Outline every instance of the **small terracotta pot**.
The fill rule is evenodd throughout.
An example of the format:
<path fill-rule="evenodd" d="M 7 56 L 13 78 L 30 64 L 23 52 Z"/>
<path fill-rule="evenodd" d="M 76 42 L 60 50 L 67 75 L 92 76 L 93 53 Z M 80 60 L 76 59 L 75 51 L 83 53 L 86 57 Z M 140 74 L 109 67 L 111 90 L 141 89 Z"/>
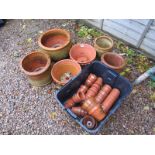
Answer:
<path fill-rule="evenodd" d="M 91 73 L 86 80 L 85 84 L 89 87 L 96 81 L 97 77 L 96 75 Z"/>
<path fill-rule="evenodd" d="M 87 115 L 83 118 L 82 123 L 82 124 L 88 128 L 89 129 L 93 129 L 97 127 L 97 121 L 91 116 Z"/>
<path fill-rule="evenodd" d="M 84 100 L 85 100 L 85 94 L 82 92 L 77 92 L 74 96 L 73 94 L 72 100 L 76 103 L 78 103 Z"/>
<path fill-rule="evenodd" d="M 20 65 L 21 70 L 27 75 L 30 83 L 34 86 L 43 86 L 48 84 L 51 83 L 52 79 L 50 73 L 51 67 L 51 63 L 50 59 L 48 55 L 40 52 L 31 52 L 21 60 Z"/>
<path fill-rule="evenodd" d="M 66 59 L 62 60 L 54 64 L 52 69 L 51 72 L 52 77 L 55 82 L 61 85 L 63 85 L 67 83 L 67 81 L 65 82 L 61 81 L 61 77 L 66 73 L 69 72 L 73 75 L 71 76 L 75 76 L 80 73 L 81 69 L 81 66 L 75 61 L 69 59 Z"/>
<path fill-rule="evenodd" d="M 73 107 L 76 103 L 74 102 L 72 98 L 71 98 L 66 101 L 64 106 L 66 107 L 64 108 L 69 108 Z"/>
<path fill-rule="evenodd" d="M 86 98 L 95 97 L 98 93 L 101 87 L 103 82 L 102 78 L 98 77 L 94 84 L 89 88 L 86 94 Z"/>
<path fill-rule="evenodd" d="M 70 33 L 67 31 L 63 29 L 53 29 L 49 30 L 44 33 L 39 37 L 38 42 L 38 43 L 40 47 L 42 52 L 44 52 L 50 56 L 52 60 L 56 61 L 67 58 L 69 54 L 69 51 L 72 45 L 71 40 Z"/>
<path fill-rule="evenodd" d="M 103 102 L 102 104 L 102 108 L 105 113 L 109 113 L 108 112 L 118 98 L 120 94 L 120 93 L 119 89 L 115 88 L 113 88 L 109 95 L 107 97 Z"/>
<path fill-rule="evenodd" d="M 101 57 L 101 62 L 104 63 L 104 64 L 118 72 L 121 72 L 125 66 L 126 64 L 126 62 L 124 58 L 120 55 L 116 53 L 106 52 L 108 53 L 103 54 Z"/>
<path fill-rule="evenodd" d="M 81 85 L 79 89 L 78 88 L 78 92 L 83 92 L 85 94 L 87 92 L 88 88 L 86 85 Z"/>
<path fill-rule="evenodd" d="M 87 112 L 80 107 L 72 107 L 72 109 L 71 109 L 73 113 L 74 113 L 78 116 L 85 117 L 83 116 L 87 115 Z"/>
<path fill-rule="evenodd" d="M 101 105 L 96 102 L 95 98 L 91 97 L 93 98 L 90 98 L 84 101 L 82 105 L 82 109 L 83 109 L 88 112 L 89 115 L 93 116 L 96 120 L 100 121 L 107 115 L 103 112 L 103 108 L 102 110 Z"/>
<path fill-rule="evenodd" d="M 96 57 L 96 50 L 91 45 L 87 44 L 75 44 L 75 46 L 74 44 L 70 50 L 69 54 L 71 59 L 77 61 L 79 64 L 83 65 L 90 64 Z"/>
<path fill-rule="evenodd" d="M 97 52 L 97 55 L 100 57 L 102 57 L 100 56 L 106 52 L 111 52 L 113 48 L 114 44 L 112 39 L 108 36 L 99 36 L 101 37 L 97 37 L 94 41 L 94 46 Z"/>
<path fill-rule="evenodd" d="M 97 103 L 99 103 L 99 104 L 103 102 L 103 101 L 108 95 L 112 89 L 110 85 L 106 84 L 105 84 L 99 92 L 95 98 Z"/>

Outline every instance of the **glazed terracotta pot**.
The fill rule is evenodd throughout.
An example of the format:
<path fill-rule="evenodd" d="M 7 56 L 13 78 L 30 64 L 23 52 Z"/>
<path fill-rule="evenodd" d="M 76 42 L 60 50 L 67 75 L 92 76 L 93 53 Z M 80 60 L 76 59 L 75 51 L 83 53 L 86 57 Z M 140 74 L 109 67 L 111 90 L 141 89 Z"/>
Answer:
<path fill-rule="evenodd" d="M 105 113 L 109 113 L 108 112 L 118 98 L 120 94 L 120 93 L 119 89 L 115 88 L 114 87 L 110 93 L 102 103 L 102 108 Z"/>
<path fill-rule="evenodd" d="M 94 46 L 97 52 L 97 55 L 100 57 L 102 57 L 100 56 L 106 52 L 111 52 L 113 48 L 114 44 L 112 39 L 108 36 L 99 36 L 101 37 L 97 37 L 94 41 Z"/>
<path fill-rule="evenodd" d="M 120 55 L 116 53 L 108 52 L 104 54 L 101 56 L 101 62 L 104 63 L 104 64 L 118 72 L 121 72 L 125 66 L 126 64 L 126 62 L 124 58 Z"/>
<path fill-rule="evenodd" d="M 69 54 L 71 59 L 77 61 L 79 64 L 84 65 L 90 64 L 96 57 L 96 50 L 91 45 L 87 44 L 75 44 L 75 46 L 74 44 L 70 50 Z"/>
<path fill-rule="evenodd" d="M 61 81 L 61 77 L 66 73 L 70 73 L 73 77 L 80 73 L 81 69 L 81 67 L 76 61 L 68 59 L 63 59 L 65 60 L 62 60 L 54 64 L 52 69 L 51 72 L 52 77 L 55 82 L 61 85 L 63 85 L 67 83 L 69 81 Z"/>
<path fill-rule="evenodd" d="M 112 89 L 110 85 L 106 84 L 101 88 L 101 89 L 95 98 L 97 103 L 99 103 L 99 104 L 103 102 L 103 101 L 108 95 Z"/>
<path fill-rule="evenodd" d="M 44 52 L 50 56 L 52 60 L 56 61 L 67 58 L 69 54 L 69 51 L 72 45 L 71 40 L 70 34 L 67 30 L 61 29 L 52 29 L 50 30 L 49 30 L 42 34 L 39 38 L 38 43 L 40 47 L 42 52 Z"/>
<path fill-rule="evenodd" d="M 84 101 L 82 105 L 82 109 L 83 109 L 88 112 L 89 115 L 93 116 L 96 120 L 101 121 L 106 115 L 103 111 L 102 107 L 101 106 L 101 105 L 96 102 L 95 98 L 92 97 Z"/>
<path fill-rule="evenodd" d="M 88 114 L 87 113 L 87 112 L 80 107 L 72 107 L 71 111 L 77 115 L 78 116 L 83 117 Z"/>
<path fill-rule="evenodd" d="M 51 70 L 51 61 L 48 55 L 40 52 L 31 52 L 21 60 L 20 65 L 21 70 L 27 75 L 30 83 L 34 86 L 43 86 L 48 84 L 51 83 L 52 80 L 50 72 Z"/>
<path fill-rule="evenodd" d="M 86 115 L 82 120 L 82 124 L 88 128 L 89 129 L 93 129 L 97 127 L 97 122 L 92 116 L 88 115 Z"/>
<path fill-rule="evenodd" d="M 89 87 L 96 81 L 97 77 L 96 75 L 91 73 L 86 80 L 85 85 Z"/>

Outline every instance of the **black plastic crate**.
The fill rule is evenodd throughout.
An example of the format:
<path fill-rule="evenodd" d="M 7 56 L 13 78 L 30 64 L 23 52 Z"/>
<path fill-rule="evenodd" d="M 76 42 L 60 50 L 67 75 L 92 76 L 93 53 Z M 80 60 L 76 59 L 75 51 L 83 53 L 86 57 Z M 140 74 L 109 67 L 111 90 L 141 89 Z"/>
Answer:
<path fill-rule="evenodd" d="M 108 120 L 111 115 L 118 109 L 121 104 L 123 99 L 128 95 L 129 95 L 132 90 L 132 87 L 129 81 L 125 78 L 121 76 L 116 72 L 113 70 L 109 68 L 99 61 L 94 61 L 94 62 L 85 67 L 79 74 L 63 87 L 58 91 L 56 93 L 56 98 L 58 102 L 64 110 L 68 112 L 71 117 L 83 128 L 88 132 L 92 134 L 95 134 L 100 131 L 100 130 Z M 82 119 L 80 118 L 76 115 L 69 109 L 65 109 L 64 105 L 67 99 L 68 99 L 73 96 L 74 92 L 75 94 L 82 83 L 83 84 L 86 80 L 88 76 L 91 73 L 95 74 L 95 75 L 103 78 L 103 82 L 110 85 L 114 88 L 118 88 L 120 91 L 121 92 L 119 97 L 111 109 L 106 117 L 99 123 L 97 128 L 92 130 L 86 128 L 82 123 Z"/>

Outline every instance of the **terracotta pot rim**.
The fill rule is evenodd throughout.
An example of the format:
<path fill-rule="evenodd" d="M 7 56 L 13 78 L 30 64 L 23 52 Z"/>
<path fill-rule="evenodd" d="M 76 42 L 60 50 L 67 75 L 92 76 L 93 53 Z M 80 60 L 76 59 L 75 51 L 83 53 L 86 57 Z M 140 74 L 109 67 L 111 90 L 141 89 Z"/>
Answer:
<path fill-rule="evenodd" d="M 117 70 L 118 69 L 124 68 L 125 64 L 126 66 L 126 61 L 125 60 L 122 56 L 116 53 L 111 52 L 107 52 L 103 54 L 102 54 L 101 58 L 101 62 L 112 68 Z M 114 55 L 118 57 L 122 60 L 123 64 L 122 65 L 117 67 L 117 66 L 110 65 L 110 64 L 106 62 L 104 58 L 106 55 Z"/>
<path fill-rule="evenodd" d="M 39 75 L 43 73 L 50 67 L 51 63 L 50 57 L 46 54 L 38 51 L 33 51 L 29 53 L 28 53 L 25 57 L 21 59 L 20 63 L 20 67 L 23 72 L 27 75 L 30 76 L 34 76 Z M 43 68 L 43 69 L 38 71 L 32 72 L 30 72 L 24 69 L 23 65 L 23 61 L 29 56 L 33 54 L 37 54 L 35 53 L 39 53 L 43 55 L 44 55 L 44 56 L 47 60 L 46 64 Z"/>
<path fill-rule="evenodd" d="M 97 48 L 105 50 L 108 50 L 112 48 L 114 44 L 113 40 L 108 36 L 104 35 L 105 36 L 100 36 L 96 38 L 95 37 L 94 44 L 96 47 L 97 45 Z M 97 40 L 102 39 L 100 38 L 105 38 L 109 40 L 111 42 L 111 46 L 107 48 L 103 48 L 99 46 L 98 47 Z"/>
<path fill-rule="evenodd" d="M 53 71 L 56 65 L 63 62 L 71 62 L 75 64 L 76 64 L 79 69 L 79 73 L 81 71 L 81 67 L 76 61 L 69 59 L 65 59 L 61 60 L 55 63 L 52 68 L 51 71 L 51 75 L 53 79 L 56 83 L 62 85 L 64 85 L 68 82 L 62 82 L 56 79 L 53 74 Z"/>
<path fill-rule="evenodd" d="M 49 51 L 53 51 L 51 50 L 55 51 L 59 50 L 65 47 L 70 43 L 71 37 L 69 31 L 65 30 L 67 29 L 53 28 L 55 29 L 51 29 L 47 31 L 46 31 L 39 37 L 38 42 L 39 46 L 43 49 Z M 43 45 L 41 40 L 42 40 L 43 37 L 47 34 L 51 33 L 52 34 L 54 32 L 56 32 L 65 34 L 67 36 L 67 40 L 65 44 L 64 42 L 64 45 L 61 46 L 56 48 L 48 47 L 47 47 Z"/>
<path fill-rule="evenodd" d="M 71 59 L 77 62 L 81 65 L 85 65 L 89 64 L 93 61 L 95 60 L 96 56 L 96 52 L 95 48 L 91 45 L 86 43 L 76 43 L 78 44 L 74 44 L 71 48 L 69 52 L 70 59 Z M 94 50 L 94 58 L 90 60 L 88 60 L 84 62 L 80 62 L 76 60 L 73 58 L 71 53 L 73 48 L 77 46 L 81 46 L 79 45 L 84 45 L 88 46 L 92 49 Z"/>

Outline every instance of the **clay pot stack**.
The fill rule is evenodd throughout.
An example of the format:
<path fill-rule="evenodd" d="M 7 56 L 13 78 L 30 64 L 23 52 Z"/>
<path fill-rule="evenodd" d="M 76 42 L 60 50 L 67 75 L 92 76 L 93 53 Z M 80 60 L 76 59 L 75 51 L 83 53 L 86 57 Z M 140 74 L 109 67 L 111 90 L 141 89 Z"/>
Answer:
<path fill-rule="evenodd" d="M 65 108 L 71 108 L 71 111 L 77 115 L 78 117 L 82 118 L 82 121 L 83 125 L 90 129 L 95 129 L 93 128 L 97 127 L 97 124 L 104 119 L 118 98 L 120 94 L 120 93 L 119 89 L 115 88 L 113 88 L 109 85 L 104 83 L 103 79 L 101 77 L 97 77 L 97 76 L 91 73 L 86 80 L 84 84 L 82 84 L 75 94 L 69 99 L 67 100 L 65 104 Z M 95 120 L 95 124 L 94 122 Z"/>

